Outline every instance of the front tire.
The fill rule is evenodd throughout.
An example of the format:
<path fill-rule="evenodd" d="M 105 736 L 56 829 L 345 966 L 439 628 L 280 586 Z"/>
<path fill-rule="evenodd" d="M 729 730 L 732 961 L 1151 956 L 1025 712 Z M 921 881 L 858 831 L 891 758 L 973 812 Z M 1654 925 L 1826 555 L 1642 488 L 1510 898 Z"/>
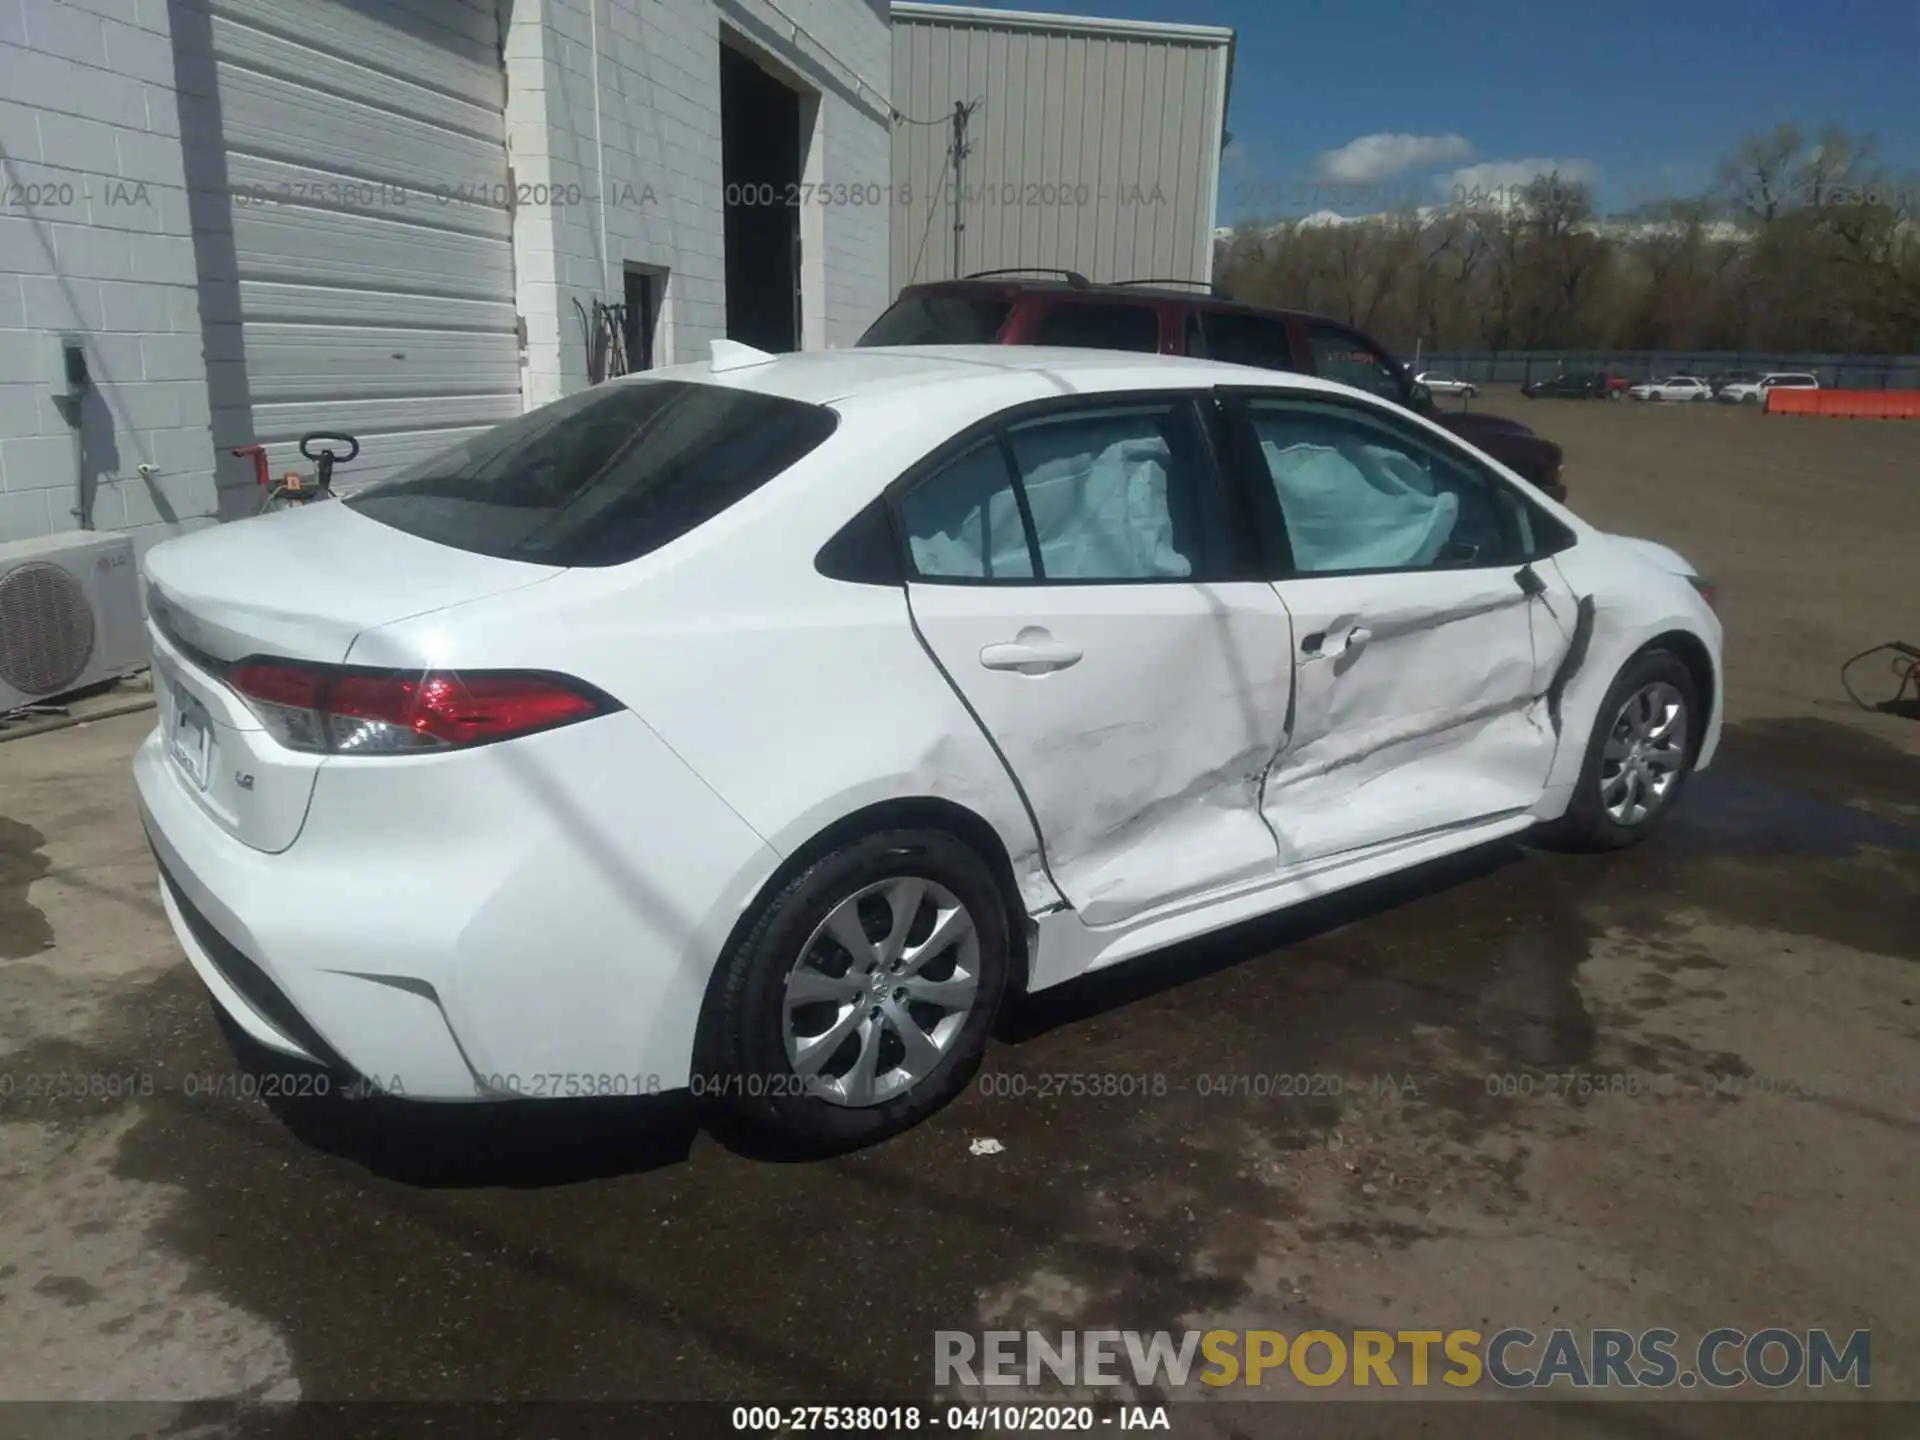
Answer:
<path fill-rule="evenodd" d="M 900 829 L 868 835 L 817 859 L 778 890 L 720 962 L 708 1002 L 693 1089 L 756 1131 L 804 1153 L 824 1154 L 871 1144 L 909 1129 L 957 1097 L 978 1068 L 1010 970 L 1009 920 L 1001 892 L 986 864 L 972 848 L 942 830 Z"/>
<path fill-rule="evenodd" d="M 1622 849 L 1640 842 L 1658 826 L 1680 798 L 1697 752 L 1704 716 L 1692 673 L 1675 653 L 1652 649 L 1635 656 L 1616 677 L 1599 710 L 1572 801 L 1565 815 L 1550 828 L 1550 837 L 1569 848 L 1593 851 Z"/>

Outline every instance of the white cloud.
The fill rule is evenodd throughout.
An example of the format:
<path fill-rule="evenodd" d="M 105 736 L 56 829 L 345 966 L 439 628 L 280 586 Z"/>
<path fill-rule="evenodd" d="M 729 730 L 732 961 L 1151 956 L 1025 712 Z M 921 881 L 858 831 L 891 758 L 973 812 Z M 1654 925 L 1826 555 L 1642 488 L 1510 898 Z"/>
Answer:
<path fill-rule="evenodd" d="M 1347 184 L 1373 183 L 1412 169 L 1457 163 L 1473 156 L 1473 146 L 1460 134 L 1420 135 L 1393 133 L 1366 134 L 1318 157 L 1319 172 L 1324 179 Z"/>
<path fill-rule="evenodd" d="M 1436 186 L 1444 194 L 1452 196 L 1464 195 L 1476 199 L 1506 191 L 1518 191 L 1536 178 L 1557 173 L 1566 184 L 1590 184 L 1597 179 L 1597 168 L 1590 162 L 1580 159 L 1527 158 L 1516 160 L 1482 162 L 1460 168 L 1436 180 Z"/>

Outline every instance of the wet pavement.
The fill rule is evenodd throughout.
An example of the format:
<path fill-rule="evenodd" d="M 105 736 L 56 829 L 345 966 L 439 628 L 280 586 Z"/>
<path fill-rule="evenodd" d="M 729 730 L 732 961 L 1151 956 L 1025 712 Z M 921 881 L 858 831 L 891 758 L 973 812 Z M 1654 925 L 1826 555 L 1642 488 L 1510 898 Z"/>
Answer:
<path fill-rule="evenodd" d="M 1732 724 L 1718 766 L 1697 778 L 1672 828 L 1636 852 L 1595 858 L 1500 846 L 1288 913 L 1029 1001 L 1008 1017 L 977 1085 L 933 1122 L 887 1146 L 823 1163 L 786 1163 L 709 1133 L 675 1100 L 446 1112 L 380 1102 L 262 1102 L 243 1088 L 203 991 L 170 946 L 125 786 L 113 782 L 150 717 L 136 716 L 0 748 L 0 1042 L 12 1091 L 0 1099 L 0 1396 L 27 1397 L 929 1401 L 937 1329 L 1418 1327 L 1779 1323 L 1874 1329 L 1876 1394 L 1920 1393 L 1920 1228 L 1910 1204 L 1920 1144 L 1920 759 L 1893 739 L 1826 719 Z M 119 1092 L 53 1096 L 38 1076 L 113 1076 Z"/>

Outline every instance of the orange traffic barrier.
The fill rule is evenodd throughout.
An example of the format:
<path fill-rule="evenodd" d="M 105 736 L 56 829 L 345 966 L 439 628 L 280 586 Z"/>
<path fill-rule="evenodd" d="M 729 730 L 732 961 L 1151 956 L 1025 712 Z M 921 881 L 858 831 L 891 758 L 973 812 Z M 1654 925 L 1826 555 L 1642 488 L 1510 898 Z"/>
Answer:
<path fill-rule="evenodd" d="M 1920 390 L 1889 390 L 1797 389 L 1779 388 L 1768 391 L 1763 412 L 1770 415 L 1809 415 L 1833 418 L 1920 419 Z"/>

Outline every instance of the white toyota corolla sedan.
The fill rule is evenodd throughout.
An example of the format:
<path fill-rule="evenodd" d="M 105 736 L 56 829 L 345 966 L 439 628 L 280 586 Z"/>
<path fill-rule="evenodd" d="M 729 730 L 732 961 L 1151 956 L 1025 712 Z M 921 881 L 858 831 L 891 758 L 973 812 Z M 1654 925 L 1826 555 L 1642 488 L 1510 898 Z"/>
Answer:
<path fill-rule="evenodd" d="M 1648 833 L 1714 752 L 1721 724 L 1721 635 L 1707 583 L 1668 548 L 1601 533 L 1437 426 L 1368 394 L 1314 379 L 1194 360 L 1015 347 L 847 351 L 771 357 L 720 341 L 712 361 L 604 384 L 534 411 L 346 499 L 221 527 L 156 546 L 146 562 L 159 724 L 134 766 L 174 931 L 220 1008 L 257 1043 L 412 1098 L 445 1101 L 697 1090 L 796 1142 L 832 1149 L 901 1131 L 964 1088 L 1006 993 L 1047 987 L 1323 893 L 1544 824 L 1575 845 L 1619 847 Z"/>

